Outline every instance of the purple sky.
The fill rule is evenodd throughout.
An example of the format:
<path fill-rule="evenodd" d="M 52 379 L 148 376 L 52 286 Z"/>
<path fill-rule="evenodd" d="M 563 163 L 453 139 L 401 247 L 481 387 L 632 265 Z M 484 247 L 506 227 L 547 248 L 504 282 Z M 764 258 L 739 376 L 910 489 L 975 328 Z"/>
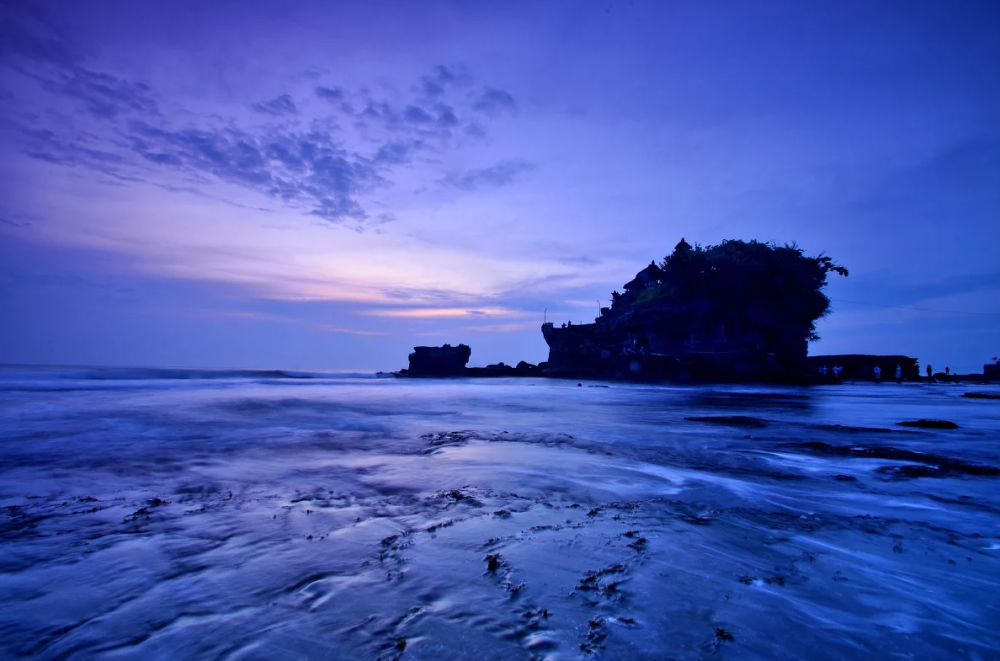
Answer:
<path fill-rule="evenodd" d="M 835 306 L 811 352 L 904 353 L 941 367 L 976 372 L 1000 350 L 1000 8 L 997 2 L 486 2 L 14 2 L 0 7 L 0 362 L 320 369 L 396 369 L 414 344 L 469 343 L 475 364 L 543 360 L 548 352 L 539 329 L 545 308 L 551 321 L 590 322 L 614 290 L 681 239 L 712 244 L 726 238 L 796 241 L 810 253 L 827 252 L 852 271 L 827 289 Z"/>

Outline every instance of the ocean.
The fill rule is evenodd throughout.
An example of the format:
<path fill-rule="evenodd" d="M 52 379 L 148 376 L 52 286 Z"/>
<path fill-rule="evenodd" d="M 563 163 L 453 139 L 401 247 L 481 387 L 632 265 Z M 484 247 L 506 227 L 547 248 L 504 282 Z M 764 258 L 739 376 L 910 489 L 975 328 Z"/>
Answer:
<path fill-rule="evenodd" d="M 1000 393 L 998 386 L 896 383 L 805 387 L 670 386 L 535 379 L 424 380 L 300 372 L 0 367 L 0 658 L 75 659 L 841 659 L 1000 659 L 1000 400 L 962 398 L 969 391 Z M 957 429 L 928 429 L 897 424 L 920 419 L 952 420 Z"/>

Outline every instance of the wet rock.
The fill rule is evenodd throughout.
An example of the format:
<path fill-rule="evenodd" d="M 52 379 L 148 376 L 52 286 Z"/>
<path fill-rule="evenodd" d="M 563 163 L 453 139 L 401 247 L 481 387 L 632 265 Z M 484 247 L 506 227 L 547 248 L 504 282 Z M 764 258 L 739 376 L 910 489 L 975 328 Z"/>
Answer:
<path fill-rule="evenodd" d="M 725 629 L 721 627 L 717 627 L 714 632 L 714 637 L 717 642 L 734 642 L 735 639 L 732 633 Z"/>
<path fill-rule="evenodd" d="M 534 610 L 528 609 L 522 616 L 529 619 L 538 618 L 548 619 L 552 615 L 546 608 L 538 608 Z"/>
<path fill-rule="evenodd" d="M 501 519 L 507 519 L 511 518 L 512 514 L 506 510 L 502 509 L 494 512 L 493 515 Z"/>
<path fill-rule="evenodd" d="M 461 491 L 456 489 L 457 490 L 452 490 L 445 493 L 445 497 L 452 499 L 457 503 L 462 503 L 474 507 L 482 507 L 483 503 L 471 496 L 467 495 Z"/>
<path fill-rule="evenodd" d="M 638 552 L 641 552 L 645 549 L 647 541 L 645 537 L 640 537 L 627 545 L 629 547 Z"/>
<path fill-rule="evenodd" d="M 683 419 L 690 421 L 741 427 L 756 428 L 767 427 L 767 421 L 758 418 L 747 416 L 690 416 Z"/>
<path fill-rule="evenodd" d="M 427 532 L 432 533 L 436 532 L 439 529 L 449 527 L 455 524 L 455 520 L 449 520 L 444 522 L 434 524 L 430 526 L 426 529 Z"/>
<path fill-rule="evenodd" d="M 963 398 L 977 399 L 981 399 L 1000 400 L 1000 393 L 967 392 L 962 395 Z"/>
<path fill-rule="evenodd" d="M 487 571 L 492 573 L 496 571 L 505 564 L 500 553 L 493 553 L 487 555 L 484 559 L 487 563 Z"/>
<path fill-rule="evenodd" d="M 596 654 L 604 649 L 603 641 L 607 638 L 606 627 L 606 619 L 602 616 L 588 621 L 588 630 L 584 642 L 581 643 L 580 650 L 586 654 Z"/>
<path fill-rule="evenodd" d="M 509 597 L 513 598 L 516 597 L 527 588 L 526 584 L 522 582 L 517 584 L 513 584 L 509 582 L 504 583 L 504 587 Z"/>
<path fill-rule="evenodd" d="M 534 374 L 540 374 L 541 372 L 538 366 L 529 363 L 522 360 L 517 363 L 515 367 L 515 371 L 519 374 L 525 374 L 529 375 Z"/>
<path fill-rule="evenodd" d="M 959 428 L 957 424 L 953 422 L 944 420 L 920 419 L 915 421 L 905 421 L 897 423 L 899 426 L 909 427 L 935 429 L 954 429 Z"/>
<path fill-rule="evenodd" d="M 987 465 L 969 463 L 959 459 L 933 454 L 927 454 L 888 446 L 874 447 L 848 446 L 836 446 L 817 441 L 812 441 L 785 446 L 789 448 L 824 454 L 849 457 L 870 458 L 915 462 L 920 465 L 888 466 L 877 469 L 879 473 L 901 478 L 914 477 L 942 477 L 951 474 L 960 474 L 982 476 L 1000 476 L 1000 468 Z"/>
<path fill-rule="evenodd" d="M 848 481 L 855 482 L 858 480 L 855 476 L 843 474 L 835 474 L 835 479 L 839 481 Z"/>
<path fill-rule="evenodd" d="M 837 424 L 824 424 L 820 425 L 811 425 L 810 428 L 826 431 L 853 433 L 900 433 L 900 430 L 896 430 L 885 428 L 876 428 L 848 426 Z"/>
<path fill-rule="evenodd" d="M 599 580 L 605 577 L 619 574 L 623 574 L 627 571 L 627 567 L 622 563 L 617 563 L 598 570 L 589 570 L 575 588 L 582 591 L 598 591 L 608 596 L 617 591 L 617 587 L 623 580 L 616 580 L 603 584 Z"/>

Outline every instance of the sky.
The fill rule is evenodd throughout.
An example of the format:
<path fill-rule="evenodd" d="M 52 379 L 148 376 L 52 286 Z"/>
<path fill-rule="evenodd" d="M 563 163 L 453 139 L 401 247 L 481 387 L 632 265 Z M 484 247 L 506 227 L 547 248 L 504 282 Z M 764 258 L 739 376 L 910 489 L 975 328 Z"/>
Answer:
<path fill-rule="evenodd" d="M 473 364 L 545 360 L 542 320 L 588 322 L 639 269 L 669 253 L 680 238 L 708 245 L 730 238 L 799 243 L 809 254 L 828 254 L 851 271 L 826 289 L 834 304 L 810 353 L 902 353 L 953 371 L 978 372 L 1000 349 L 1000 5 L 985 1 L 696 2 L 605 0 L 468 2 L 60 1 L 0 1 L 0 363 L 358 370 L 398 370 L 414 345 L 471 344 Z"/>

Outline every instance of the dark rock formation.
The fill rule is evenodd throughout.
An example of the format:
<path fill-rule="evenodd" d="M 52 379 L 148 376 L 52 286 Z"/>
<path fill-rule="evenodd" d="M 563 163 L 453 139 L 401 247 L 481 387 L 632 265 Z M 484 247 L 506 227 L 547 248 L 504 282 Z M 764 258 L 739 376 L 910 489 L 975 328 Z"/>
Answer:
<path fill-rule="evenodd" d="M 441 347 L 434 347 L 422 346 L 414 347 L 414 352 L 409 355 L 409 368 L 401 372 L 402 375 L 413 377 L 434 377 L 461 376 L 465 375 L 466 367 L 471 355 L 471 347 L 461 344 L 455 347 L 446 344 Z"/>
<path fill-rule="evenodd" d="M 941 420 L 920 419 L 915 421 L 905 421 L 896 423 L 901 426 L 934 429 L 954 429 L 959 428 L 957 424 L 951 421 Z"/>
<path fill-rule="evenodd" d="M 441 347 L 432 347 L 422 346 L 414 348 L 414 352 L 409 355 L 409 367 L 393 374 L 398 377 L 424 378 L 429 377 L 492 377 L 515 376 L 540 376 L 542 371 L 539 367 L 521 360 L 516 367 L 501 362 L 483 367 L 466 367 L 471 355 L 471 347 L 461 344 L 454 347 L 446 344 Z"/>
<path fill-rule="evenodd" d="M 880 473 L 896 479 L 903 479 L 919 477 L 944 477 L 954 475 L 1000 476 L 1000 469 L 994 466 L 979 464 L 973 464 L 957 458 L 911 451 L 888 446 L 878 447 L 837 446 L 815 441 L 787 445 L 790 450 L 837 456 L 872 459 L 881 459 L 912 462 L 917 465 L 887 466 L 875 470 Z"/>
<path fill-rule="evenodd" d="M 805 364 L 808 341 L 816 338 L 814 322 L 829 310 L 829 301 L 821 291 L 831 270 L 845 276 L 848 272 L 825 257 L 808 257 L 795 245 L 780 246 L 752 241 L 726 241 L 713 247 L 692 246 L 682 239 L 662 264 L 651 263 L 624 286 L 624 293 L 613 292 L 611 308 L 603 308 L 593 324 L 555 326 L 547 322 L 541 329 L 550 351 L 546 374 L 551 376 L 709 381 L 807 381 L 811 378 Z"/>

